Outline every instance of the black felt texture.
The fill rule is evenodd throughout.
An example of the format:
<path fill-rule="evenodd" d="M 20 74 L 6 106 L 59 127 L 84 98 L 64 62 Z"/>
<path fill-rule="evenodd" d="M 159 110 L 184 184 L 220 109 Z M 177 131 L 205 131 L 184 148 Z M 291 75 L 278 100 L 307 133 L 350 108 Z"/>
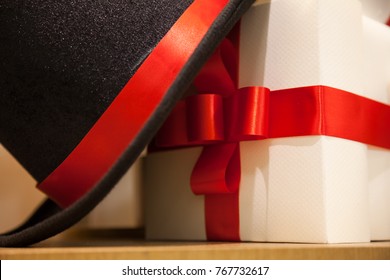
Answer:
<path fill-rule="evenodd" d="M 140 64 L 193 0 L 150 0 L 146 1 L 112 0 L 58 0 L 54 1 L 38 0 L 1 0 L 0 8 L 0 142 L 21 162 L 37 181 L 42 181 L 65 159 L 108 106 L 134 73 Z"/>
<path fill-rule="evenodd" d="M 52 236 L 65 230 L 81 219 L 95 207 L 109 192 L 128 169 L 155 134 L 175 104 L 182 96 L 202 66 L 218 44 L 226 35 L 233 25 L 255 0 L 230 0 L 229 3 L 212 26 L 169 90 L 162 101 L 145 126 L 111 169 L 97 185 L 86 195 L 78 201 L 66 209 L 61 211 L 54 204 L 49 201 L 43 204 L 31 221 L 28 221 L 19 228 L 7 235 L 0 236 L 0 246 L 17 247 L 30 245 Z M 50 217 L 45 217 L 47 212 L 51 213 Z"/>

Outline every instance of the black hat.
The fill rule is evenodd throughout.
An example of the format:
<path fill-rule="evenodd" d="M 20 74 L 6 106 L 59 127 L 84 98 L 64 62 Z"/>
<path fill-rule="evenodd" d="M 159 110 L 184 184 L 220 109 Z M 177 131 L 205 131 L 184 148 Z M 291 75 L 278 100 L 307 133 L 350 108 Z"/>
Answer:
<path fill-rule="evenodd" d="M 209 56 L 235 23 L 254 1 L 250 0 L 168 0 L 131 1 L 59 0 L 54 1 L 32 0 L 2 0 L 0 7 L 0 141 L 38 182 L 38 187 L 49 197 L 27 221 L 18 228 L 0 236 L 0 246 L 23 246 L 35 243 L 63 231 L 81 219 L 101 201 L 131 165 L 149 142 Z"/>

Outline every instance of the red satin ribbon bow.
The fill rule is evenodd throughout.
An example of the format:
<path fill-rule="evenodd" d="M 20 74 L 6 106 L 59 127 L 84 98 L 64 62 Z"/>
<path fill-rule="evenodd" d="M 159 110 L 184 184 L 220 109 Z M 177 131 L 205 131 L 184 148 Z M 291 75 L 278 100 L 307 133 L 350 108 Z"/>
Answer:
<path fill-rule="evenodd" d="M 268 89 L 261 87 L 252 87 L 237 89 L 236 85 L 238 53 L 236 48 L 230 41 L 225 40 L 202 70 L 194 83 L 200 94 L 187 97 L 177 105 L 157 135 L 155 143 L 158 148 L 174 148 L 186 146 L 204 145 L 203 151 L 193 170 L 191 178 L 191 188 L 194 193 L 205 195 L 206 231 L 208 240 L 226 240 L 235 241 L 240 240 L 239 225 L 239 200 L 240 166 L 239 141 L 283 137 L 315 135 L 327 135 L 351 140 L 390 149 L 390 106 L 341 90 L 324 86 L 312 86 L 274 91 L 270 93 Z M 238 42 L 237 38 L 232 42 Z"/>
<path fill-rule="evenodd" d="M 268 126 L 269 90 L 262 87 L 248 87 L 237 90 L 236 79 L 238 66 L 237 52 L 232 42 L 226 39 L 206 64 L 196 79 L 194 84 L 199 94 L 190 96 L 178 104 L 156 137 L 156 147 L 171 147 L 203 145 L 203 150 L 193 170 L 191 177 L 191 187 L 194 194 L 205 195 L 206 231 L 208 240 L 240 240 L 239 231 L 239 206 L 238 191 L 241 171 L 240 164 L 239 141 L 248 140 L 264 139 L 268 134 Z"/>

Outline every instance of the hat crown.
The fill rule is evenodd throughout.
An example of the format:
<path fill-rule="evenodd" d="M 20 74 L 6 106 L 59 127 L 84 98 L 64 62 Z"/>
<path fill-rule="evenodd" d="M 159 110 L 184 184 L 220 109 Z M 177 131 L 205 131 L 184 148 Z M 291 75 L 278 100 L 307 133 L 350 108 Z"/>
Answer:
<path fill-rule="evenodd" d="M 42 180 L 61 163 L 80 141 L 110 104 L 144 60 L 183 12 L 193 1 L 166 0 L 160 1 L 35 1 L 16 1 L 6 0 L 0 6 L 0 89 L 0 141 L 38 181 Z"/>

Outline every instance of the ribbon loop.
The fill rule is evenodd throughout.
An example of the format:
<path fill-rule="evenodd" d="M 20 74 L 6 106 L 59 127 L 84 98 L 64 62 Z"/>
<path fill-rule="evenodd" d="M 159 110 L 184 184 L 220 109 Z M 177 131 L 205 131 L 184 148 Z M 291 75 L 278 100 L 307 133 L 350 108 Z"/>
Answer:
<path fill-rule="evenodd" d="M 221 144 L 205 146 L 195 166 L 191 175 L 191 188 L 194 194 L 201 195 L 232 194 L 237 192 L 240 180 L 240 176 L 241 170 L 240 166 L 239 145 L 238 143 L 230 143 L 226 144 Z"/>
<path fill-rule="evenodd" d="M 200 95 L 195 95 L 191 96 L 186 99 L 187 111 L 186 109 L 187 131 L 188 138 L 190 142 L 197 142 L 206 143 L 214 141 L 220 141 L 224 140 L 224 132 L 223 109 L 223 103 L 222 96 L 215 94 L 202 94 Z"/>
<path fill-rule="evenodd" d="M 214 144 L 218 142 L 233 142 L 249 140 L 257 140 L 267 138 L 268 134 L 270 92 L 269 89 L 262 87 L 250 87 L 237 90 L 236 94 L 226 97 L 217 94 L 201 94 L 189 96 L 185 100 L 178 103 L 156 136 L 155 143 L 158 148 L 174 148 L 186 146 L 203 145 Z"/>
<path fill-rule="evenodd" d="M 236 94 L 226 98 L 225 122 L 227 134 L 226 137 L 229 141 L 257 140 L 266 138 L 268 136 L 269 108 L 269 98 L 270 90 L 263 87 L 247 87 L 238 90 Z"/>
<path fill-rule="evenodd" d="M 206 93 L 213 92 L 224 96 L 228 96 L 235 93 L 237 88 L 236 84 L 238 64 L 238 54 L 233 44 L 229 39 L 225 38 L 201 70 L 195 79 L 194 84 L 199 93 Z"/>

